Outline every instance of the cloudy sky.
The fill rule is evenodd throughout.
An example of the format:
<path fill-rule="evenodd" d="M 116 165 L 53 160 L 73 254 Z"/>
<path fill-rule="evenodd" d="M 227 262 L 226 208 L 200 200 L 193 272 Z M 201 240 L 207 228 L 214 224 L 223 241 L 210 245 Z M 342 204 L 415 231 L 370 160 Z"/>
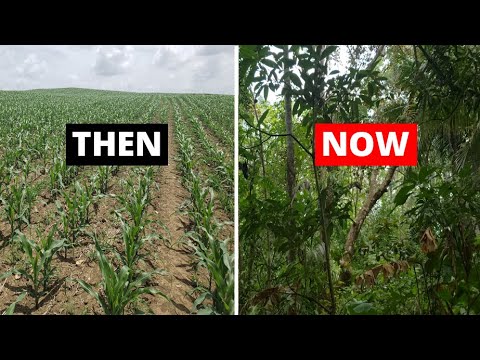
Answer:
<path fill-rule="evenodd" d="M 145 92 L 178 92 L 234 94 L 234 50 L 232 45 L 193 45 L 189 46 L 167 45 L 121 45 L 117 46 L 89 45 L 0 45 L 0 90 L 13 90 L 74 87 Z"/>

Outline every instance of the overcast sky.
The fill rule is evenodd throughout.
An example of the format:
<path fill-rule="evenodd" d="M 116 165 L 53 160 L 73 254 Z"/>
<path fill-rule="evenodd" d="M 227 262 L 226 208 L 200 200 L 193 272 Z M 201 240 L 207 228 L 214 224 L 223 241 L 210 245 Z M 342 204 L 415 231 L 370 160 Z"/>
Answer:
<path fill-rule="evenodd" d="M 189 46 L 167 45 L 121 45 L 117 46 L 89 45 L 0 45 L 0 90 L 13 90 L 74 87 L 145 92 L 177 92 L 234 94 L 234 47 L 230 45 L 193 45 Z"/>

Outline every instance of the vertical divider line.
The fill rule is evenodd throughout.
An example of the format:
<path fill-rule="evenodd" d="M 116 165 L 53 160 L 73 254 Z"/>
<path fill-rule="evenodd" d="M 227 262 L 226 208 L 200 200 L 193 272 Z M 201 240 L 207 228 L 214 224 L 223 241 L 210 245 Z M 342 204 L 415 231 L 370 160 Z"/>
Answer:
<path fill-rule="evenodd" d="M 238 140 L 239 97 L 239 45 L 234 45 L 234 92 L 235 90 L 234 103 L 235 120 L 234 129 L 234 202 L 234 254 L 235 264 L 234 274 L 235 282 L 234 286 L 235 308 L 235 315 L 239 315 L 239 214 L 238 191 L 238 159 L 239 155 L 238 153 L 239 149 Z"/>

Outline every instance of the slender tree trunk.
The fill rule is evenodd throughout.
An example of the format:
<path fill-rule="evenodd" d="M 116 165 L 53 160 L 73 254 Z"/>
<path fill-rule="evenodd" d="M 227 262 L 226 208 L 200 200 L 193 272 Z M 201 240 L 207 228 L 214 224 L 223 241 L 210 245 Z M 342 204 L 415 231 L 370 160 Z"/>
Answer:
<path fill-rule="evenodd" d="M 342 269 L 341 278 L 344 282 L 348 282 L 351 279 L 350 266 L 349 266 L 354 254 L 354 244 L 359 234 L 365 220 L 373 207 L 383 194 L 387 191 L 388 187 L 392 180 L 397 167 L 390 167 L 384 180 L 379 187 L 377 183 L 379 168 L 374 168 L 371 175 L 369 189 L 366 200 L 355 217 L 355 219 L 350 228 L 347 237 L 344 248 L 344 253 L 340 262 Z M 375 55 L 366 68 L 368 70 L 374 70 L 375 67 L 379 58 L 384 55 L 385 49 L 385 45 L 380 45 Z"/>
<path fill-rule="evenodd" d="M 271 271 L 272 267 L 271 264 L 272 260 L 271 256 L 272 250 L 270 234 L 267 230 L 266 236 L 267 240 L 267 287 L 269 287 L 271 282 Z M 249 254 L 248 273 L 247 280 L 247 284 L 251 283 L 250 282 L 252 273 L 256 250 L 254 241 L 252 241 L 250 245 Z M 266 176 L 265 161 L 263 147 L 263 139 L 262 134 L 259 130 L 258 132 L 260 143 L 259 152 L 260 150 L 260 158 L 262 170 L 262 177 L 265 178 Z M 254 112 L 258 127 L 262 126 L 258 122 L 259 118 L 256 106 L 255 99 L 254 102 Z M 267 190 L 264 186 L 264 198 L 267 199 Z"/>
<path fill-rule="evenodd" d="M 326 197 L 322 199 L 318 173 L 318 169 L 314 163 L 314 158 L 312 162 L 314 173 L 318 199 L 318 205 L 320 210 L 321 240 L 325 246 L 325 270 L 327 274 L 331 305 L 330 311 L 331 315 L 336 313 L 336 304 L 331 267 L 330 260 L 330 240 L 327 229 L 330 221 L 328 214 L 329 204 L 331 203 L 332 195 L 332 190 L 330 187 L 329 174 L 328 169 L 321 169 L 321 174 L 326 180 L 327 191 L 326 192 Z M 316 94 L 313 109 L 313 116 L 314 122 L 317 122 L 317 118 L 320 108 L 320 104 L 323 104 L 324 92 L 322 89 L 318 89 L 318 94 Z M 319 66 L 315 68 L 314 78 L 315 84 L 319 84 L 322 76 Z M 320 54 L 325 50 L 325 45 L 318 45 L 316 50 Z M 324 66 L 328 63 L 326 58 L 321 61 L 320 65 Z M 315 143 L 313 139 L 312 146 L 313 151 L 315 148 Z"/>
<path fill-rule="evenodd" d="M 344 254 L 340 262 L 343 271 L 342 276 L 342 281 L 349 281 L 351 276 L 349 266 L 354 254 L 354 244 L 367 217 L 374 206 L 381 197 L 387 190 L 394 176 L 397 167 L 395 166 L 389 168 L 383 181 L 379 186 L 377 183 L 379 168 L 374 168 L 371 175 L 369 189 L 367 197 L 350 228 L 347 237 L 344 248 Z"/>
<path fill-rule="evenodd" d="M 292 203 L 294 198 L 295 185 L 295 181 L 296 175 L 295 170 L 294 139 L 290 136 L 286 136 L 287 146 L 287 191 L 289 197 Z M 284 98 L 285 108 L 285 116 L 286 134 L 292 134 L 292 105 L 290 89 L 291 84 L 289 77 L 290 70 L 289 66 L 286 62 L 284 69 L 285 75 L 285 85 L 286 89 Z M 289 59 L 289 54 L 288 45 L 284 45 L 285 60 L 288 61 Z"/>
<path fill-rule="evenodd" d="M 284 83 L 285 91 L 284 100 L 285 120 L 286 134 L 293 134 L 292 117 L 292 109 L 290 88 L 291 84 L 289 76 L 290 72 L 290 68 L 287 62 L 290 58 L 288 45 L 284 45 L 284 61 L 285 85 Z M 286 141 L 287 169 L 286 173 L 287 185 L 287 193 L 292 207 L 295 195 L 295 177 L 296 179 L 295 168 L 294 141 L 291 136 L 287 136 Z M 297 249 L 291 249 L 288 253 L 287 259 L 290 263 L 294 262 L 296 257 Z"/>

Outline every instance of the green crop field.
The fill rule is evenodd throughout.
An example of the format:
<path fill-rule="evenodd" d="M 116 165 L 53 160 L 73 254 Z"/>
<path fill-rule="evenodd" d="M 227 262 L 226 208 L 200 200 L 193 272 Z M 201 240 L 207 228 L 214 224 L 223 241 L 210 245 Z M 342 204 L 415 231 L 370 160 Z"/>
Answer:
<path fill-rule="evenodd" d="M 233 314 L 233 208 L 234 96 L 224 95 L 135 93 L 79 89 L 53 89 L 22 91 L 0 91 L 0 313 L 31 314 L 126 314 L 143 313 L 166 314 Z M 65 127 L 66 123 L 169 123 L 169 163 L 168 167 L 65 166 Z"/>

